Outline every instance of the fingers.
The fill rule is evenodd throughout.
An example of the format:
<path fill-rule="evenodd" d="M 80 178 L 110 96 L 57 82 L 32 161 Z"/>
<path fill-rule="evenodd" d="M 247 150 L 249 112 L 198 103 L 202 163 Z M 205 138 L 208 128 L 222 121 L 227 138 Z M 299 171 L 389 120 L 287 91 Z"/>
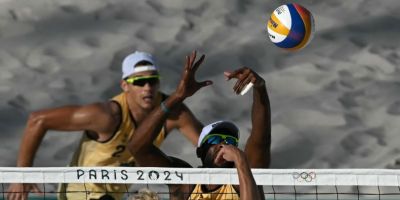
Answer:
<path fill-rule="evenodd" d="M 222 163 L 227 160 L 224 159 L 224 150 L 222 146 L 220 146 L 221 149 L 220 150 L 215 157 L 215 159 L 214 159 L 216 163 Z"/>
<path fill-rule="evenodd" d="M 38 186 L 39 185 L 33 184 L 32 187 L 31 192 L 38 193 L 42 193 L 42 192 Z"/>
<path fill-rule="evenodd" d="M 240 76 L 240 74 L 242 74 L 244 70 L 248 69 L 246 68 L 241 68 L 239 69 L 238 69 L 233 72 L 226 72 L 224 73 L 226 76 L 228 81 L 229 80 L 233 78 L 239 78 Z"/>
<path fill-rule="evenodd" d="M 232 73 L 232 72 L 225 71 L 224 73 L 225 77 L 225 80 L 228 81 L 231 79 L 229 78 Z"/>
<path fill-rule="evenodd" d="M 16 193 L 10 192 L 12 193 L 8 193 L 7 196 L 7 200 L 26 200 L 28 196 L 28 193 Z"/>
<path fill-rule="evenodd" d="M 233 88 L 236 94 L 239 94 L 241 90 L 242 90 L 244 86 L 248 84 L 249 83 L 245 81 L 250 81 L 249 78 L 250 77 L 251 79 L 251 71 L 249 70 L 244 70 L 244 72 L 239 76 L 238 80 L 235 85 L 234 88 Z"/>
<path fill-rule="evenodd" d="M 233 72 L 227 72 L 229 71 L 224 72 L 227 81 L 233 78 L 234 78 L 238 79 L 233 88 L 234 92 L 237 94 L 242 94 L 246 93 L 244 90 L 248 91 L 252 86 L 257 87 L 261 87 L 265 85 L 265 81 L 255 72 L 249 68 L 245 67 L 238 69 Z M 249 83 L 253 83 L 250 86 Z"/>
<path fill-rule="evenodd" d="M 12 192 L 11 194 L 10 191 L 6 191 L 8 192 L 7 195 L 7 200 L 12 200 L 13 196 Z"/>
<path fill-rule="evenodd" d="M 189 70 L 193 68 L 193 63 L 195 60 L 197 52 L 195 51 L 191 51 L 193 52 L 189 55 L 191 56 L 187 56 L 187 62 L 186 60 L 187 65 L 188 66 L 184 69 Z"/>
<path fill-rule="evenodd" d="M 197 51 L 191 51 L 193 52 L 189 55 L 191 56 L 186 56 L 185 66 L 185 70 L 191 70 L 196 71 L 198 68 L 202 63 L 204 61 L 205 55 L 203 54 L 198 61 L 196 61 Z"/>
<path fill-rule="evenodd" d="M 230 162 L 234 161 L 233 150 L 234 152 L 234 147 L 231 145 L 229 145 L 221 144 L 220 147 L 221 148 L 217 155 L 217 156 L 221 156 L 220 157 L 219 159 L 223 159 Z"/>
<path fill-rule="evenodd" d="M 23 196 L 22 195 L 23 189 L 21 185 L 13 184 L 11 184 L 8 189 L 7 192 L 7 200 L 18 200 L 23 199 Z"/>
<path fill-rule="evenodd" d="M 238 93 L 241 93 L 248 84 L 251 83 L 254 78 L 252 75 L 250 75 L 246 77 L 245 80 L 242 81 L 238 89 Z"/>
<path fill-rule="evenodd" d="M 222 157 L 224 153 L 222 144 L 220 147 L 222 149 L 217 153 L 216 158 L 217 160 L 221 158 L 219 157 Z"/>
<path fill-rule="evenodd" d="M 193 65 L 194 60 L 195 62 L 197 51 L 192 51 L 190 58 L 190 65 L 192 68 Z"/>
<path fill-rule="evenodd" d="M 29 192 L 40 193 L 42 194 L 41 190 L 39 188 L 36 184 L 29 184 L 25 185 L 19 186 L 20 185 L 14 186 L 7 191 L 8 192 L 7 196 L 7 200 L 27 200 L 28 198 Z"/>
<path fill-rule="evenodd" d="M 208 86 L 213 84 L 213 82 L 209 80 L 200 82 L 199 83 L 200 88 Z"/>
<path fill-rule="evenodd" d="M 221 155 L 224 160 L 229 161 L 233 161 L 231 155 L 230 150 L 228 146 L 223 146 L 225 147 L 221 147 L 224 148 L 219 152 L 223 152 L 222 155 Z"/>
<path fill-rule="evenodd" d="M 193 66 L 193 70 L 196 71 L 197 71 L 198 68 L 202 63 L 205 57 L 204 53 L 200 58 Z"/>
<path fill-rule="evenodd" d="M 185 59 L 185 67 L 184 65 L 185 71 L 189 70 L 190 63 L 189 56 L 186 56 Z"/>

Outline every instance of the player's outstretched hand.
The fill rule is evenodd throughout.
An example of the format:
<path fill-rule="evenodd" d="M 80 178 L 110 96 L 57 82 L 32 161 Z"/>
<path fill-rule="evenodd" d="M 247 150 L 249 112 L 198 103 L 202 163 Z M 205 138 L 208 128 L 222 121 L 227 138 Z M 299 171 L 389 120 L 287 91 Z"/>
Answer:
<path fill-rule="evenodd" d="M 42 194 L 42 193 L 38 187 L 37 184 L 25 183 L 24 184 L 20 183 L 13 183 L 12 185 L 11 183 L 7 191 L 8 192 L 7 196 L 7 200 L 27 200 L 28 198 L 28 194 L 31 193 L 29 192 Z"/>
<path fill-rule="evenodd" d="M 216 160 L 222 160 L 222 159 L 229 162 L 233 162 L 236 164 L 245 159 L 245 155 L 243 151 L 242 151 L 238 148 L 232 145 L 230 145 L 220 144 L 220 149 L 216 157 Z"/>
<path fill-rule="evenodd" d="M 175 95 L 179 98 L 183 100 L 186 98 L 191 96 L 203 87 L 213 84 L 210 80 L 199 82 L 198 83 L 195 79 L 195 74 L 197 70 L 202 63 L 206 55 L 202 55 L 196 62 L 196 56 L 197 52 L 193 51 L 190 56 L 186 56 L 186 62 L 185 64 L 183 73 L 179 84 L 175 92 Z"/>
<path fill-rule="evenodd" d="M 253 84 L 255 88 L 264 87 L 265 83 L 264 79 L 251 69 L 247 67 L 243 67 L 232 72 L 227 71 L 225 72 L 224 73 L 226 80 L 228 81 L 233 78 L 236 78 L 237 80 L 236 84 L 234 85 L 233 89 L 236 94 L 240 94 L 245 87 L 250 83 L 252 83 Z"/>

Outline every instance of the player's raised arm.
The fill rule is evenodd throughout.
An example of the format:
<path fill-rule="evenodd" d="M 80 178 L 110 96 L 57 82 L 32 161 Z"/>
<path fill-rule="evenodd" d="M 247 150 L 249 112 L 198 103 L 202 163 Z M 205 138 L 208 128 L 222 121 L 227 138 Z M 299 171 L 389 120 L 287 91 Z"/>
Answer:
<path fill-rule="evenodd" d="M 113 109 L 110 102 L 105 103 L 97 103 L 84 106 L 68 106 L 52 109 L 43 110 L 32 113 L 29 118 L 23 136 L 20 148 L 17 166 L 20 167 L 28 167 L 33 165 L 33 157 L 43 138 L 48 130 L 69 131 L 89 130 L 98 133 L 103 133 L 112 132 L 118 124 L 118 120 L 114 118 Z M 107 137 L 103 135 L 98 135 L 98 137 Z"/>
<path fill-rule="evenodd" d="M 220 150 L 217 155 L 216 160 L 224 160 L 228 161 L 233 162 L 237 170 L 239 181 L 240 199 L 247 200 L 247 199 L 256 200 L 262 199 L 260 195 L 262 195 L 257 190 L 257 186 L 248 163 L 245 153 L 238 148 L 232 145 L 220 144 Z"/>
<path fill-rule="evenodd" d="M 180 133 L 184 136 L 195 146 L 196 146 L 198 141 L 199 135 L 203 127 L 203 125 L 196 117 L 192 112 L 184 103 L 181 103 L 175 107 L 171 111 L 168 116 L 166 123 L 166 128 L 167 128 L 166 132 L 171 132 L 174 128 L 178 129 Z"/>
<path fill-rule="evenodd" d="M 98 133 L 97 137 L 102 138 L 108 138 L 107 133 L 112 133 L 112 132 L 118 124 L 118 119 L 115 118 L 113 113 L 119 112 L 117 106 L 114 107 L 111 102 L 105 103 L 97 103 L 84 106 L 66 106 L 58 108 L 43 110 L 31 113 L 27 122 L 27 123 L 20 146 L 17 162 L 17 167 L 29 167 L 33 166 L 34 158 L 37 151 L 45 135 L 48 130 L 70 131 L 89 130 Z M 25 199 L 29 191 L 36 192 L 40 192 L 36 185 L 32 184 L 11 184 L 8 190 L 8 199 Z M 21 192 L 25 190 L 25 194 Z"/>
<path fill-rule="evenodd" d="M 196 71 L 203 61 L 205 56 L 201 56 L 199 60 L 196 61 L 196 52 L 194 52 L 189 56 L 187 56 L 185 65 L 181 80 L 175 92 L 173 93 L 164 101 L 150 113 L 137 129 L 136 132 L 132 137 L 128 145 L 129 150 L 141 166 L 172 166 L 172 161 L 159 149 L 153 145 L 153 142 L 170 112 L 177 106 L 183 102 L 186 98 L 191 96 L 201 88 L 213 83 L 210 81 L 197 82 L 195 79 L 195 73 Z"/>
<path fill-rule="evenodd" d="M 245 67 L 232 72 L 225 72 L 225 75 L 228 81 L 232 78 L 236 78 L 237 81 L 233 89 L 238 94 L 245 88 L 247 84 L 252 83 L 254 86 L 253 93 L 252 116 L 252 128 L 250 136 L 247 141 L 245 148 L 245 152 L 249 161 L 251 168 L 268 168 L 270 163 L 271 132 L 270 105 L 269 99 L 264 79 L 251 69 Z"/>

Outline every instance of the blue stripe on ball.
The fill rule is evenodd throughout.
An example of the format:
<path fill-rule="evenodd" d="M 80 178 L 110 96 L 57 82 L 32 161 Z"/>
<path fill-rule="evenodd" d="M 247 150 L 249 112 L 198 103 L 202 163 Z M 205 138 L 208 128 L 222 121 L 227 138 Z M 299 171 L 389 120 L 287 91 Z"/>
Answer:
<path fill-rule="evenodd" d="M 290 12 L 292 21 L 292 25 L 289 34 L 282 42 L 276 43 L 277 46 L 283 48 L 291 48 L 295 47 L 301 43 L 305 36 L 305 32 L 306 32 L 304 23 L 301 17 L 297 11 L 293 4 L 287 4 L 288 7 Z"/>

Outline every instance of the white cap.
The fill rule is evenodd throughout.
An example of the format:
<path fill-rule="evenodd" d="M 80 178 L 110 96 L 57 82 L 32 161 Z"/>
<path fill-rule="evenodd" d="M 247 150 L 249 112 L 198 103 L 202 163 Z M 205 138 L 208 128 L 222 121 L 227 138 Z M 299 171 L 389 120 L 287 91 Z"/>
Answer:
<path fill-rule="evenodd" d="M 214 122 L 208 125 L 203 128 L 198 140 L 198 147 L 200 147 L 204 138 L 214 130 L 217 129 L 224 129 L 229 131 L 225 133 L 231 135 L 239 139 L 239 130 L 237 126 L 233 123 L 229 121 L 225 121 L 221 120 L 221 121 Z"/>
<path fill-rule="evenodd" d="M 126 57 L 125 58 L 122 63 L 122 79 L 124 79 L 128 77 L 133 74 L 144 71 L 156 71 L 158 70 L 156 66 L 155 67 L 155 62 L 153 56 L 150 54 L 145 52 L 135 51 L 135 52 L 131 54 Z M 153 65 L 144 66 L 136 67 L 134 66 L 141 61 L 147 61 L 153 64 Z"/>

